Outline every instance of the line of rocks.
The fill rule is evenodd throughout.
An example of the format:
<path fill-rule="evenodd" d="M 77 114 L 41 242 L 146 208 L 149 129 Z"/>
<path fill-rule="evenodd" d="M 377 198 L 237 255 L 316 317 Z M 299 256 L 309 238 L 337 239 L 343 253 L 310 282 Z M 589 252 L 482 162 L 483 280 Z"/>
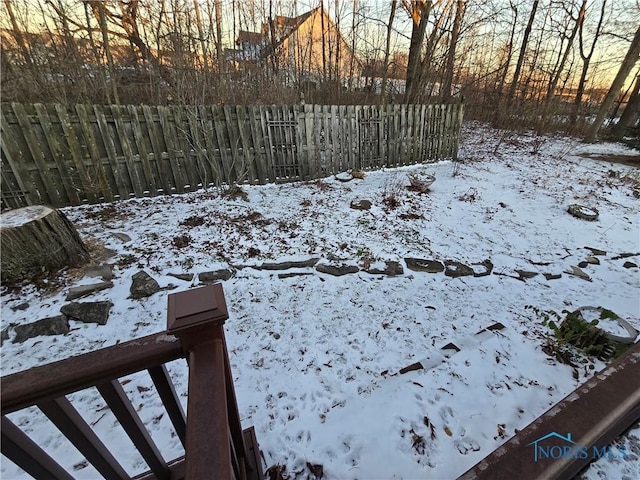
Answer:
<path fill-rule="evenodd" d="M 16 335 L 13 341 L 19 343 L 36 336 L 65 334 L 69 332 L 69 319 L 87 323 L 106 324 L 113 304 L 108 301 L 86 302 L 76 302 L 72 301 L 113 287 L 112 276 L 112 265 L 99 265 L 87 268 L 86 275 L 90 277 L 100 277 L 102 281 L 70 288 L 65 300 L 72 302 L 61 307 L 61 315 L 41 319 L 31 323 L 22 325 L 11 325 L 3 330 L 0 335 L 0 344 L 9 338 L 9 329 L 15 330 Z M 317 272 L 334 276 L 340 276 L 357 273 L 362 271 L 374 275 L 398 276 L 404 274 L 404 268 L 400 262 L 393 260 L 370 264 L 365 264 L 362 268 L 352 260 L 343 259 L 329 254 L 325 260 L 317 257 L 304 260 L 273 262 L 264 262 L 259 265 L 232 265 L 232 267 L 198 273 L 198 283 L 205 284 L 228 280 L 234 276 L 236 270 L 247 268 L 265 271 L 279 271 L 278 278 L 313 275 L 310 271 L 302 271 L 284 272 L 293 269 L 313 269 Z M 515 275 L 507 273 L 494 271 L 494 265 L 490 259 L 468 265 L 454 260 L 440 260 L 406 257 L 404 261 L 408 270 L 433 274 L 442 273 L 448 277 L 455 278 L 468 276 L 483 277 L 491 274 L 510 277 L 524 282 L 538 275 L 538 272 L 519 269 L 514 269 Z M 142 299 L 161 291 L 177 288 L 173 283 L 165 287 L 160 287 L 157 281 L 143 269 L 133 275 L 130 290 L 130 299 Z M 585 246 L 592 254 L 576 266 L 572 265 L 565 273 L 591 282 L 590 276 L 581 269 L 590 265 L 599 265 L 600 261 L 596 256 L 606 256 L 605 251 Z M 192 273 L 169 273 L 168 275 L 183 281 L 192 282 L 196 275 Z M 541 273 L 548 281 L 561 278 L 562 274 L 550 272 Z M 615 260 L 640 255 L 640 253 L 624 253 L 611 258 Z M 635 262 L 625 261 L 623 268 L 639 268 Z M 23 310 L 29 307 L 24 303 L 12 308 L 16 310 Z M 535 265 L 546 266 L 551 264 L 544 262 L 529 262 Z"/>

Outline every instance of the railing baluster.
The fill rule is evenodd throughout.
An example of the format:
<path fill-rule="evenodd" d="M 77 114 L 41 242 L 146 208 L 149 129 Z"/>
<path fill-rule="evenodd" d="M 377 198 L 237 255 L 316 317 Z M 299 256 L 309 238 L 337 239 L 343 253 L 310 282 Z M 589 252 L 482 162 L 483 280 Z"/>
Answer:
<path fill-rule="evenodd" d="M 100 384 L 97 388 L 133 443 L 158 479 L 162 480 L 166 479 L 170 479 L 170 471 L 167 465 L 136 412 L 118 380 L 113 381 Z"/>
<path fill-rule="evenodd" d="M 42 402 L 37 405 L 40 409 L 62 433 L 95 468 L 103 476 L 107 479 L 126 479 L 130 478 L 128 474 L 116 460 L 90 427 L 73 406 L 64 396 L 53 400 Z"/>
<path fill-rule="evenodd" d="M 186 447 L 186 426 L 185 415 L 181 404 L 175 390 L 173 383 L 170 378 L 165 365 L 162 365 L 148 369 L 149 373 L 172 423 L 179 438 L 183 446 Z"/>
<path fill-rule="evenodd" d="M 1 431 L 1 453 L 6 457 L 17 465 L 34 478 L 45 480 L 73 480 L 72 476 L 5 416 L 2 416 L 0 429 Z"/>

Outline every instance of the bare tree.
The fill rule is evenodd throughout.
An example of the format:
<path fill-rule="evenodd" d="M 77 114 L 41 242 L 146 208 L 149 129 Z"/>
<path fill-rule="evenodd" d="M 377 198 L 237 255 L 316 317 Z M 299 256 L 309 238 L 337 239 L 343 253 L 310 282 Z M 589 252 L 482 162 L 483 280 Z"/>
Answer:
<path fill-rule="evenodd" d="M 618 122 L 614 126 L 611 131 L 611 137 L 618 140 L 622 139 L 626 132 L 638 119 L 640 115 L 640 71 L 636 76 L 634 86 L 627 101 L 627 104 Z"/>
<path fill-rule="evenodd" d="M 601 126 L 627 77 L 640 57 L 640 27 L 638 27 L 633 39 L 623 61 L 613 82 L 598 111 L 596 118 L 593 123 L 588 129 L 584 139 L 585 142 L 591 142 L 595 141 L 598 132 Z"/>
<path fill-rule="evenodd" d="M 572 125 L 575 125 L 577 121 L 577 116 L 581 106 L 586 84 L 587 74 L 594 51 L 602 29 L 607 0 L 602 0 L 600 15 L 595 31 L 593 34 L 593 38 L 588 52 L 585 51 L 584 44 L 584 21 L 580 24 L 578 37 L 579 39 L 579 50 L 580 56 L 583 62 L 580 78 L 577 88 L 573 111 L 571 121 Z"/>
<path fill-rule="evenodd" d="M 451 97 L 451 89 L 455 59 L 456 48 L 460 31 L 460 28 L 466 7 L 466 3 L 462 0 L 457 0 L 456 10 L 453 28 L 450 41 L 449 51 L 447 57 L 447 61 L 443 83 L 442 92 L 442 96 L 445 100 Z"/>
<path fill-rule="evenodd" d="M 383 68 L 383 74 L 381 86 L 381 94 L 384 102 L 386 102 L 387 94 L 387 87 L 389 63 L 391 40 L 392 31 L 394 19 L 396 11 L 396 7 L 397 3 L 393 0 L 391 3 L 391 8 L 388 21 L 386 26 L 387 30 L 386 41 L 385 46 Z"/>
<path fill-rule="evenodd" d="M 520 77 L 521 70 L 525 59 L 527 47 L 537 9 L 538 8 L 539 0 L 534 0 L 522 41 L 516 66 L 509 91 L 508 100 L 510 106 L 513 102 Z"/>
<path fill-rule="evenodd" d="M 432 5 L 432 0 L 415 0 L 410 3 L 406 0 L 403 0 L 403 5 L 410 15 L 412 22 L 412 28 L 409 51 L 406 80 L 405 101 L 409 103 L 415 100 L 417 93 L 420 59 L 420 54 L 423 44 L 427 25 Z"/>

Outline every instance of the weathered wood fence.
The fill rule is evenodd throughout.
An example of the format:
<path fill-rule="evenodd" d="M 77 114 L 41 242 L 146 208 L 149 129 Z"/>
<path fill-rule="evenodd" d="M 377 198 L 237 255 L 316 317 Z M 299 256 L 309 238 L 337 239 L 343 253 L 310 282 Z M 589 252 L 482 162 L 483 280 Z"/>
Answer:
<path fill-rule="evenodd" d="M 108 106 L 3 103 L 1 110 L 1 189 L 2 209 L 38 204 L 47 204 L 55 207 L 185 192 L 234 182 L 251 184 L 315 179 L 352 168 L 363 169 L 398 166 L 449 158 L 456 159 L 463 112 L 463 104 L 439 105 L 335 106 L 305 105 L 283 106 Z"/>

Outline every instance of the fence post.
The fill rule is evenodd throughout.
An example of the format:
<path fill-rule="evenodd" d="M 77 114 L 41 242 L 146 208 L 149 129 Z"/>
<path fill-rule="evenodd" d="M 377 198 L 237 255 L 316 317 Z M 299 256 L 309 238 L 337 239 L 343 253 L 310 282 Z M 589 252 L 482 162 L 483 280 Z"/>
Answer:
<path fill-rule="evenodd" d="M 189 393 L 187 410 L 186 457 L 186 478 L 207 478 L 212 479 L 241 478 L 245 475 L 244 466 L 245 453 L 241 428 L 226 349 L 223 327 L 228 315 L 224 294 L 220 283 L 168 295 L 168 333 L 178 337 L 186 354 L 189 367 Z"/>

